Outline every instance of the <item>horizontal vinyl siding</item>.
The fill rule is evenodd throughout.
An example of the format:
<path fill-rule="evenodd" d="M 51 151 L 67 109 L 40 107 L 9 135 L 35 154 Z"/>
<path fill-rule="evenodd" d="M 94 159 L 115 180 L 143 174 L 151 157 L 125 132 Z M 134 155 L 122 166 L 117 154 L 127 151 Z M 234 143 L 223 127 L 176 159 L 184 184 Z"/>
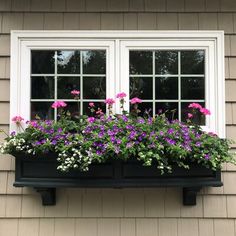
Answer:
<path fill-rule="evenodd" d="M 198 194 L 196 206 L 183 206 L 181 189 L 172 188 L 140 189 L 59 189 L 57 196 L 57 205 L 48 207 L 42 206 L 40 196 L 30 188 L 14 188 L 12 184 L 14 180 L 14 159 L 8 156 L 0 155 L 0 236 L 62 236 L 66 235 L 81 236 L 151 236 L 189 236 L 210 236 L 235 235 L 236 203 L 236 167 L 232 165 L 224 165 L 222 176 L 225 185 L 220 188 L 205 188 Z M 0 128 L 8 132 L 9 116 L 10 42 L 10 30 L 22 29 L 31 30 L 117 30 L 225 30 L 225 60 L 227 137 L 236 140 L 236 20 L 236 0 L 230 0 L 100 0 L 4 0 L 0 0 Z M 1 132 L 0 141 L 4 137 Z"/>

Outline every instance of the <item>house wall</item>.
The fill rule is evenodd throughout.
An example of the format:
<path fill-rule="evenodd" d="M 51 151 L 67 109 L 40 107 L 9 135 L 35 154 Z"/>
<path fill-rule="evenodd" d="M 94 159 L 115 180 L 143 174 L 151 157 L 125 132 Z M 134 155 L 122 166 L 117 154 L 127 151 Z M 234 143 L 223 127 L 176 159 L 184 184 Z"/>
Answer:
<path fill-rule="evenodd" d="M 14 180 L 14 159 L 8 156 L 0 155 L 0 236 L 62 236 L 66 235 L 81 236 L 169 236 L 220 236 L 224 235 L 231 236 L 236 234 L 235 220 L 236 216 L 236 167 L 229 165 L 225 165 L 222 174 L 224 186 L 220 188 L 209 188 L 203 189 L 197 198 L 197 206 L 182 206 L 181 189 L 162 188 L 158 189 L 62 189 L 58 190 L 58 201 L 56 206 L 42 207 L 39 195 L 29 188 L 14 188 L 12 184 Z M 225 30 L 225 71 L 226 91 L 227 137 L 236 140 L 236 0 L 230 0 L 77 0 L 0 0 L 0 128 L 8 132 L 9 117 L 10 45 L 10 30 L 134 30 Z M 0 134 L 1 142 L 4 136 Z"/>

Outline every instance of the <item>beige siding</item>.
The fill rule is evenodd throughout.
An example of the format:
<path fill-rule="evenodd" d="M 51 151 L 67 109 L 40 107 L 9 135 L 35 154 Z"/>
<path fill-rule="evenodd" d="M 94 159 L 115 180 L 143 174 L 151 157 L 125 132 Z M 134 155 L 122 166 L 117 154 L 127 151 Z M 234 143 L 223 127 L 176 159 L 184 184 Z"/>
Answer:
<path fill-rule="evenodd" d="M 182 190 L 173 188 L 143 189 L 58 189 L 57 206 L 43 207 L 39 195 L 29 188 L 16 188 L 12 186 L 14 179 L 14 158 L 0 154 L 0 236 L 62 236 L 66 235 L 81 236 L 158 236 L 183 236 L 187 235 L 202 236 L 235 235 L 236 203 L 236 167 L 232 165 L 224 165 L 222 176 L 225 185 L 220 188 L 204 188 L 197 197 L 197 206 L 182 206 Z M 236 139 L 236 0 L 110 0 L 10 0 L 0 0 L 0 128 L 8 132 L 9 117 L 10 83 L 10 31 L 15 29 L 36 30 L 54 30 L 59 29 L 74 30 L 163 30 L 225 30 L 225 65 L 226 91 L 226 108 L 227 138 Z M 5 137 L 0 133 L 0 142 Z"/>

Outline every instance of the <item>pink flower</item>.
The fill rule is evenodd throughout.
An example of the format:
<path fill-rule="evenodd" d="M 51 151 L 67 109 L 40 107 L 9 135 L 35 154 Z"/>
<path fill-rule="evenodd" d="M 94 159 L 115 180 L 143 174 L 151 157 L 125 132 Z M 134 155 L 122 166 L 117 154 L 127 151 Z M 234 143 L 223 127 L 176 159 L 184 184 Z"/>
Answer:
<path fill-rule="evenodd" d="M 55 108 L 66 107 L 67 105 L 65 102 L 61 101 L 56 101 L 50 106 L 55 109 Z"/>
<path fill-rule="evenodd" d="M 122 92 L 120 93 L 118 93 L 116 97 L 117 98 L 123 99 L 124 98 L 127 96 L 126 93 Z"/>
<path fill-rule="evenodd" d="M 93 123 L 95 120 L 95 118 L 93 117 L 88 117 L 87 121 L 90 123 Z"/>
<path fill-rule="evenodd" d="M 201 108 L 200 111 L 200 112 L 206 116 L 207 115 L 211 115 L 211 114 L 210 110 L 209 110 L 205 108 Z"/>
<path fill-rule="evenodd" d="M 111 105 L 115 103 L 115 100 L 111 98 L 107 98 L 105 101 L 106 104 Z"/>
<path fill-rule="evenodd" d="M 18 124 L 25 119 L 20 116 L 14 116 L 12 119 L 12 121 Z"/>
<path fill-rule="evenodd" d="M 80 91 L 76 90 L 72 90 L 71 93 L 72 95 L 77 96 L 80 94 Z"/>
<path fill-rule="evenodd" d="M 100 108 L 99 107 L 97 112 L 96 110 L 96 114 L 99 116 L 102 116 L 104 114 Z"/>
<path fill-rule="evenodd" d="M 95 106 L 93 102 L 90 102 L 89 105 L 90 107 L 94 107 Z"/>
<path fill-rule="evenodd" d="M 193 116 L 193 114 L 189 113 L 187 115 L 190 120 Z"/>
<path fill-rule="evenodd" d="M 131 104 L 142 103 L 142 100 L 136 97 L 134 99 L 133 97 L 130 101 Z"/>
<path fill-rule="evenodd" d="M 196 103 L 192 103 L 190 104 L 189 104 L 188 108 L 202 109 L 202 106 L 200 104 Z"/>

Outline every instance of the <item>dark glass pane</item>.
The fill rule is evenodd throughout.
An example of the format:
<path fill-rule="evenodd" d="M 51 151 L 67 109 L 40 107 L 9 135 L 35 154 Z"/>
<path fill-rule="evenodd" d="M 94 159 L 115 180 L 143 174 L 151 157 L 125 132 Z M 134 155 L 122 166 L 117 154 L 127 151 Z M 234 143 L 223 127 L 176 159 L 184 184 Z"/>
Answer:
<path fill-rule="evenodd" d="M 64 111 L 69 112 L 72 117 L 79 116 L 80 114 L 80 103 L 78 102 L 66 102 L 67 106 L 63 109 Z"/>
<path fill-rule="evenodd" d="M 106 97 L 106 78 L 104 77 L 84 77 L 83 80 L 83 98 L 86 99 L 105 99 Z"/>
<path fill-rule="evenodd" d="M 178 103 L 176 102 L 157 102 L 156 105 L 156 114 L 165 113 L 166 116 L 169 120 L 178 119 Z"/>
<path fill-rule="evenodd" d="M 70 99 L 74 97 L 71 93 L 72 90 L 80 90 L 80 77 L 58 77 L 57 85 L 58 89 L 57 94 L 59 99 Z"/>
<path fill-rule="evenodd" d="M 37 118 L 43 119 L 47 119 L 52 120 L 54 119 L 54 109 L 50 106 L 54 103 L 52 102 L 31 102 L 31 119 L 33 119 L 33 120 Z"/>
<path fill-rule="evenodd" d="M 158 74 L 178 74 L 178 52 L 176 51 L 156 51 L 155 54 L 155 73 Z"/>
<path fill-rule="evenodd" d="M 152 62 L 153 55 L 152 51 L 130 51 L 129 54 L 130 70 L 130 74 L 152 74 L 153 63 Z"/>
<path fill-rule="evenodd" d="M 181 74 L 204 74 L 204 70 L 205 52 L 202 50 L 196 50 L 194 51 L 181 51 Z"/>
<path fill-rule="evenodd" d="M 76 50 L 72 51 L 58 51 L 57 62 L 57 66 L 58 74 L 80 74 L 80 51 Z"/>
<path fill-rule="evenodd" d="M 139 103 L 138 106 L 138 110 L 140 110 L 139 114 L 137 115 L 142 116 L 147 116 L 149 114 L 151 116 L 153 116 L 153 103 L 151 102 L 141 102 L 143 103 Z M 132 104 L 130 104 L 130 111 L 133 112 L 134 112 L 134 105 Z"/>
<path fill-rule="evenodd" d="M 31 98 L 34 99 L 47 99 L 54 98 L 54 77 L 31 77 Z"/>
<path fill-rule="evenodd" d="M 130 97 L 131 99 L 135 97 L 137 97 L 143 99 L 153 99 L 153 82 L 151 77 L 137 78 L 139 77 L 132 78 L 131 76 L 130 81 Z"/>
<path fill-rule="evenodd" d="M 181 98 L 184 99 L 204 99 L 205 97 L 205 82 L 204 77 L 182 77 L 181 80 Z"/>
<path fill-rule="evenodd" d="M 87 51 L 83 51 L 82 53 L 83 59 L 83 74 L 106 74 L 106 51 L 102 50 L 91 50 Z"/>
<path fill-rule="evenodd" d="M 193 114 L 193 118 L 191 120 L 196 124 L 201 125 L 205 125 L 205 117 L 200 113 L 198 109 L 196 109 L 195 108 L 194 113 L 192 108 L 188 108 L 189 104 L 193 103 L 191 102 L 187 102 L 189 103 L 181 103 L 181 121 L 186 121 L 188 117 L 188 113 L 189 113 Z M 205 105 L 205 103 L 199 103 L 200 105 L 204 107 Z"/>
<path fill-rule="evenodd" d="M 158 77 L 160 78 L 156 78 L 155 83 L 155 91 L 156 99 L 178 99 L 178 78 L 176 77 Z"/>
<path fill-rule="evenodd" d="M 89 109 L 89 102 L 84 102 L 83 105 L 83 114 L 85 115 L 92 116 L 96 115 L 96 110 L 97 112 L 99 108 L 104 112 L 102 113 L 106 113 L 106 104 L 103 102 L 93 102 L 95 106 L 94 107 L 95 112 L 93 113 L 91 113 L 91 109 Z"/>
<path fill-rule="evenodd" d="M 31 51 L 31 58 L 32 56 L 31 63 L 31 73 L 34 74 L 54 74 L 55 56 L 55 52 L 53 51 Z"/>

